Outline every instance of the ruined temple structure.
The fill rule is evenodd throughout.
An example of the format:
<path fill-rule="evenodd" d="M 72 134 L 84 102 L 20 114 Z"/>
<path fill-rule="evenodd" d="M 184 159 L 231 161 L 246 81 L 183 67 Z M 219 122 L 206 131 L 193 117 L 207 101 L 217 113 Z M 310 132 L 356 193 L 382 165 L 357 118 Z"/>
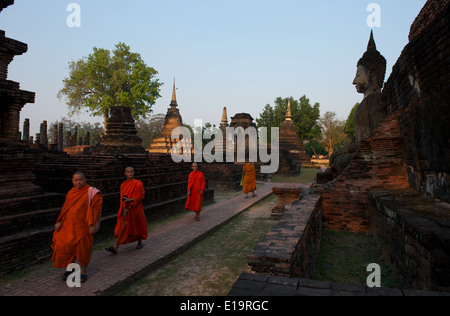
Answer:
<path fill-rule="evenodd" d="M 279 149 L 280 147 L 280 168 L 276 175 L 285 176 L 298 176 L 302 166 L 312 166 L 311 158 L 307 155 L 302 142 L 298 135 L 297 130 L 293 122 L 293 118 L 291 110 L 291 106 L 289 101 L 285 120 L 280 130 L 279 140 L 280 142 Z"/>
<path fill-rule="evenodd" d="M 7 80 L 8 68 L 14 57 L 26 53 L 28 49 L 27 45 L 23 43 L 6 37 L 5 32 L 0 30 L 0 116 L 0 140 L 3 142 L 19 142 L 20 138 L 19 132 L 20 112 L 24 105 L 28 103 L 34 103 L 35 97 L 35 93 L 21 90 L 20 89 L 19 83 Z M 0 8 L 2 9 L 11 4 L 11 1 L 2 1 L 0 4 Z"/>
<path fill-rule="evenodd" d="M 21 136 L 19 130 L 20 116 L 20 112 L 26 103 L 34 103 L 35 97 L 35 93 L 21 90 L 20 89 L 19 83 L 7 80 L 8 68 L 14 57 L 26 53 L 28 49 L 28 45 L 6 37 L 4 31 L 0 30 L 0 198 L 4 199 L 9 197 L 20 196 L 27 194 L 33 194 L 37 189 L 33 182 L 34 178 L 32 171 L 35 166 L 35 159 L 39 154 L 33 151 L 28 148 L 28 143 L 21 142 Z M 0 0 L 0 12 L 15 2 L 11 0 Z"/>
<path fill-rule="evenodd" d="M 227 137 L 226 139 L 227 132 L 227 128 L 229 127 L 227 107 L 224 107 L 221 122 L 219 126 L 219 130 L 220 130 L 222 134 L 222 139 L 218 138 L 214 140 L 214 152 L 219 152 L 223 154 L 224 160 L 225 161 L 226 160 L 227 146 Z"/>
<path fill-rule="evenodd" d="M 127 107 L 114 107 L 110 109 L 110 115 L 106 123 L 106 133 L 101 137 L 99 146 L 94 146 L 93 152 L 96 154 L 108 155 L 109 154 L 117 155 L 122 153 L 131 154 L 129 153 L 138 154 L 143 154 L 146 152 L 142 144 L 142 139 L 137 136 L 137 131 L 135 127 L 135 121 L 131 112 L 131 108 Z"/>
<path fill-rule="evenodd" d="M 41 124 L 39 133 L 34 137 L 29 135 L 29 119 L 25 120 L 22 140 L 19 131 L 20 109 L 26 104 L 34 102 L 34 93 L 19 90 L 19 84 L 6 80 L 7 68 L 14 56 L 27 52 L 27 45 L 5 37 L 5 32 L 0 31 L 0 275 L 27 267 L 34 263 L 49 259 L 52 253 L 51 247 L 54 225 L 64 202 L 66 193 L 73 187 L 71 179 L 75 171 L 83 171 L 86 175 L 88 184 L 101 190 L 104 197 L 100 232 L 96 236 L 96 241 L 113 237 L 120 200 L 120 185 L 125 180 L 124 171 L 126 167 L 131 166 L 135 168 L 136 178 L 144 183 L 146 194 L 144 205 L 146 216 L 150 221 L 159 217 L 164 217 L 184 209 L 189 174 L 192 166 L 187 163 L 176 163 L 166 154 L 149 154 L 141 145 L 141 141 L 137 136 L 134 120 L 129 108 L 117 107 L 112 109 L 107 124 L 107 131 L 97 146 L 89 146 L 86 141 L 82 147 L 72 152 L 64 153 L 64 140 L 71 145 L 76 144 L 76 130 L 73 136 L 63 134 L 63 125 L 52 126 L 53 138 L 49 141 L 47 135 L 48 126 L 45 121 Z M 207 188 L 204 201 L 212 201 L 215 191 L 209 188 L 207 178 Z M 14 0 L 0 0 L 0 11 L 13 4 Z M 172 111 L 177 112 L 175 99 Z"/>
<path fill-rule="evenodd" d="M 84 147 L 83 152 L 72 155 L 48 152 L 42 153 L 33 160 L 32 177 L 41 194 L 7 199 L 0 201 L 0 274 L 19 269 L 32 263 L 47 259 L 51 254 L 51 243 L 54 223 L 60 211 L 66 194 L 73 186 L 71 180 L 73 172 L 80 170 L 86 174 L 88 184 L 102 190 L 104 199 L 100 232 L 96 236 L 96 241 L 113 237 L 120 200 L 120 185 L 125 180 L 124 171 L 127 166 L 134 167 L 137 179 L 143 182 L 147 194 L 144 202 L 145 214 L 149 221 L 170 215 L 183 209 L 186 201 L 187 183 L 191 167 L 190 163 L 175 163 L 168 154 L 150 154 L 138 143 L 129 108 L 113 108 L 107 125 L 109 130 L 103 138 L 100 145 Z M 207 188 L 204 201 L 212 201 L 215 191 L 209 188 L 209 180 L 207 179 Z"/>
<path fill-rule="evenodd" d="M 295 161 L 299 162 L 303 166 L 311 166 L 312 164 L 311 159 L 306 153 L 303 143 L 298 135 L 297 130 L 293 122 L 293 117 L 292 115 L 290 101 L 289 102 L 285 121 L 280 130 L 280 150 L 284 150 L 288 151 Z"/>
<path fill-rule="evenodd" d="M 84 150 L 73 155 L 59 153 L 45 152 L 35 158 L 32 172 L 34 183 L 42 194 L 5 199 L 0 202 L 0 275 L 46 259 L 51 255 L 51 243 L 54 223 L 60 211 L 66 194 L 73 186 L 71 180 L 73 172 L 80 170 L 86 174 L 88 184 L 101 190 L 104 197 L 100 232 L 96 236 L 96 241 L 113 237 L 120 200 L 120 185 L 125 180 L 124 171 L 127 166 L 134 167 L 137 179 L 143 182 L 147 194 L 144 202 L 145 214 L 149 221 L 170 215 L 183 209 L 186 201 L 187 183 L 191 167 L 190 163 L 174 163 L 169 155 L 157 154 L 149 154 L 136 142 L 134 125 L 130 123 L 130 108 L 117 108 L 112 110 L 108 127 L 112 127 L 106 134 L 99 146 L 86 146 Z M 207 179 L 207 188 L 204 201 L 212 201 L 215 191 L 209 188 L 209 180 Z"/>
<path fill-rule="evenodd" d="M 221 122 L 218 129 L 222 132 L 222 139 L 218 138 L 214 140 L 214 146 L 212 153 L 217 156 L 222 156 L 222 162 L 205 163 L 201 164 L 202 170 L 209 180 L 212 187 L 219 190 L 234 191 L 242 189 L 240 185 L 242 174 L 242 166 L 234 163 L 234 161 L 227 161 L 227 151 L 231 150 L 227 146 L 227 128 L 230 127 L 228 120 L 228 115 L 227 108 L 224 106 Z"/>
<path fill-rule="evenodd" d="M 165 122 L 162 131 L 159 136 L 154 139 L 150 147 L 147 151 L 154 154 L 163 154 L 170 155 L 173 147 L 177 142 L 176 140 L 172 140 L 171 138 L 173 130 L 178 127 L 182 127 L 183 123 L 178 106 L 176 95 L 176 90 L 175 83 L 174 81 L 172 99 L 167 113 L 165 117 Z M 193 154 L 193 145 L 191 140 L 184 140 L 182 139 L 180 140 L 188 143 L 185 143 L 185 148 L 190 148 Z"/>
<path fill-rule="evenodd" d="M 259 153 L 259 138 L 257 126 L 253 118 L 250 114 L 246 113 L 239 113 L 231 118 L 231 122 L 229 127 L 236 129 L 240 127 L 246 132 L 249 127 L 254 128 L 256 132 L 254 136 L 256 139 L 250 139 L 252 134 L 247 134 L 250 136 L 245 136 L 245 152 L 246 162 L 238 161 L 238 152 L 240 149 L 237 140 L 240 136 L 237 135 L 235 136 L 234 149 L 235 158 L 234 163 L 241 167 L 241 173 L 244 165 L 249 161 L 250 157 L 250 152 L 253 151 L 256 153 Z M 256 171 L 256 176 L 258 181 L 266 181 L 269 175 L 261 173 L 261 165 L 265 165 L 259 160 L 259 156 L 258 154 L 256 162 L 251 161 L 255 167 Z"/>
<path fill-rule="evenodd" d="M 329 229 L 359 232 L 371 232 L 380 243 L 385 257 L 402 277 L 407 288 L 426 290 L 450 291 L 450 110 L 450 0 L 429 0 L 411 27 L 409 42 L 401 54 L 381 92 L 375 92 L 376 100 L 366 92 L 364 101 L 368 112 L 373 110 L 372 106 L 382 105 L 379 109 L 384 111 L 375 125 L 367 129 L 369 135 L 363 137 L 347 167 L 329 183 L 313 185 L 312 190 L 321 194 L 324 225 Z M 382 73 L 382 59 L 378 57 L 372 35 L 368 50 L 363 58 L 378 65 L 378 79 Z M 370 78 L 369 62 L 365 70 Z M 357 69 L 361 72 L 360 62 Z"/>
<path fill-rule="evenodd" d="M 230 128 L 234 128 L 237 134 L 234 135 L 234 147 L 235 163 L 238 163 L 238 151 L 243 149 L 239 145 L 238 139 L 243 139 L 240 133 L 238 128 L 242 128 L 246 132 L 250 127 L 257 131 L 257 126 L 253 118 L 250 114 L 244 113 L 239 113 L 231 118 L 231 122 L 229 126 Z M 249 154 L 250 150 L 253 150 L 257 149 L 257 142 L 253 141 L 259 137 L 257 133 L 253 135 L 249 134 L 245 136 L 245 147 L 244 147 L 246 159 L 249 159 Z M 249 139 L 252 135 L 255 139 Z M 239 162 L 242 163 L 246 162 Z M 252 148 L 249 147 L 252 146 Z"/>
<path fill-rule="evenodd" d="M 14 142 L 18 143 L 20 139 L 19 130 L 20 111 L 26 103 L 34 103 L 35 97 L 35 93 L 21 90 L 20 89 L 19 83 L 7 80 L 8 68 L 14 57 L 21 55 L 27 52 L 28 48 L 27 44 L 6 37 L 4 31 L 0 29 L 0 141 L 9 143 Z M 0 3 L 0 13 L 5 8 L 14 3 L 14 0 L 2 0 Z"/>

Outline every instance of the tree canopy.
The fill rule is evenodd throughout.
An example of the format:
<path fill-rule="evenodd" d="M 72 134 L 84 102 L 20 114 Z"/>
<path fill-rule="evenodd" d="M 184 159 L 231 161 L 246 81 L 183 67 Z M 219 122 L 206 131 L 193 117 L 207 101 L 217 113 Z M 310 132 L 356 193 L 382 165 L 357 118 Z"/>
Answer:
<path fill-rule="evenodd" d="M 323 116 L 320 120 L 322 127 L 322 143 L 328 153 L 328 155 L 330 158 L 334 151 L 339 149 L 339 148 L 343 147 L 346 141 L 346 136 L 344 132 L 344 126 L 345 122 L 341 121 L 336 118 L 336 113 L 328 111 Z"/>
<path fill-rule="evenodd" d="M 318 137 L 321 133 L 319 121 L 320 117 L 320 107 L 319 103 L 311 104 L 309 99 L 304 95 L 298 100 L 294 99 L 293 97 L 285 98 L 278 97 L 274 102 L 274 106 L 267 104 L 264 109 L 259 118 L 256 119 L 259 128 L 264 127 L 270 128 L 271 127 L 281 127 L 285 119 L 287 111 L 288 103 L 290 101 L 294 124 L 297 128 L 297 132 L 302 141 L 308 141 Z"/>
<path fill-rule="evenodd" d="M 69 63 L 69 77 L 63 80 L 64 87 L 58 93 L 59 100 L 66 96 L 70 115 L 80 112 L 84 109 L 93 116 L 104 116 L 106 123 L 109 113 L 109 109 L 115 106 L 132 107 L 132 113 L 135 119 L 144 118 L 152 111 L 151 107 L 160 96 L 160 85 L 159 80 L 154 78 L 159 72 L 145 64 L 140 54 L 131 52 L 130 47 L 120 42 L 111 53 L 109 50 L 94 47 L 91 55 Z"/>
<path fill-rule="evenodd" d="M 351 143 L 356 141 L 355 127 L 354 122 L 354 115 L 356 111 L 359 106 L 359 102 L 358 104 L 357 102 L 351 111 L 345 123 L 344 130 L 344 132 L 347 136 Z"/>

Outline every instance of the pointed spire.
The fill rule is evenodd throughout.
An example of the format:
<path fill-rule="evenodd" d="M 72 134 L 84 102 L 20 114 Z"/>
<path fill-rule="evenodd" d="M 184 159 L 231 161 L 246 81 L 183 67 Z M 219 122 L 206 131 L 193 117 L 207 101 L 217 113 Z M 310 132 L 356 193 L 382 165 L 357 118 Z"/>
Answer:
<path fill-rule="evenodd" d="M 176 92 L 175 77 L 174 79 L 173 92 L 172 96 L 172 100 L 170 105 L 174 107 L 178 106 L 176 96 Z"/>
<path fill-rule="evenodd" d="M 222 120 L 220 126 L 224 126 L 227 127 L 228 125 L 227 107 L 224 107 L 223 111 Z"/>
<path fill-rule="evenodd" d="M 292 117 L 291 104 L 289 99 L 288 104 L 288 106 L 286 116 L 286 120 L 288 121 L 292 121 L 293 115 Z"/>
<path fill-rule="evenodd" d="M 376 44 L 374 40 L 373 30 L 372 29 L 368 45 L 367 50 L 372 50 L 372 49 L 376 50 Z"/>

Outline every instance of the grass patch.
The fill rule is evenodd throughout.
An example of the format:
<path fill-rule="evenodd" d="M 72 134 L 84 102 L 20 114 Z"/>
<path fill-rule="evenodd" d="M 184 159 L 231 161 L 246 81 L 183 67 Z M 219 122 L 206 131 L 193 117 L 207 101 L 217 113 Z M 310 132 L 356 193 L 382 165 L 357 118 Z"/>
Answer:
<path fill-rule="evenodd" d="M 126 296 L 222 296 L 227 295 L 235 281 L 243 273 L 252 271 L 247 263 L 247 256 L 272 228 L 276 222 L 270 219 L 270 209 L 277 204 L 277 199 L 273 194 L 261 201 L 220 229 L 179 256 L 148 275 L 120 294 Z"/>
<path fill-rule="evenodd" d="M 272 180 L 272 182 L 283 183 L 312 183 L 316 175 L 316 174 L 320 172 L 320 168 L 307 168 L 303 167 L 299 176 L 293 177 L 288 177 L 274 176 Z"/>
<path fill-rule="evenodd" d="M 402 286 L 399 276 L 395 274 L 385 261 L 382 256 L 381 250 L 371 235 L 342 232 L 337 232 L 325 230 L 322 235 L 320 257 L 317 270 L 316 279 L 324 281 L 366 285 L 367 278 L 370 273 L 366 271 L 368 265 L 372 263 L 376 263 L 380 265 L 382 274 L 381 277 L 381 283 L 383 287 L 398 288 Z"/>

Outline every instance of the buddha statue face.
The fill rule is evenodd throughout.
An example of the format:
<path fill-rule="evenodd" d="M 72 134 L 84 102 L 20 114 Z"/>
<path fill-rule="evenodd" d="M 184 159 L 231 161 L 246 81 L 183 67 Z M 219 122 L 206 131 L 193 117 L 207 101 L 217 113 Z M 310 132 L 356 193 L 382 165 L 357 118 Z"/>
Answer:
<path fill-rule="evenodd" d="M 363 65 L 358 65 L 357 70 L 356 76 L 352 84 L 356 86 L 356 88 L 357 92 L 365 94 L 369 89 L 370 85 L 370 81 L 371 81 L 366 69 Z"/>
<path fill-rule="evenodd" d="M 357 73 L 353 83 L 356 87 L 357 91 L 364 94 L 364 98 L 371 94 L 375 92 L 380 92 L 383 85 L 386 71 L 386 67 L 387 63 L 386 60 L 379 52 L 376 48 L 376 45 L 373 36 L 373 32 L 371 34 L 367 50 L 363 56 L 359 61 L 357 67 Z"/>

